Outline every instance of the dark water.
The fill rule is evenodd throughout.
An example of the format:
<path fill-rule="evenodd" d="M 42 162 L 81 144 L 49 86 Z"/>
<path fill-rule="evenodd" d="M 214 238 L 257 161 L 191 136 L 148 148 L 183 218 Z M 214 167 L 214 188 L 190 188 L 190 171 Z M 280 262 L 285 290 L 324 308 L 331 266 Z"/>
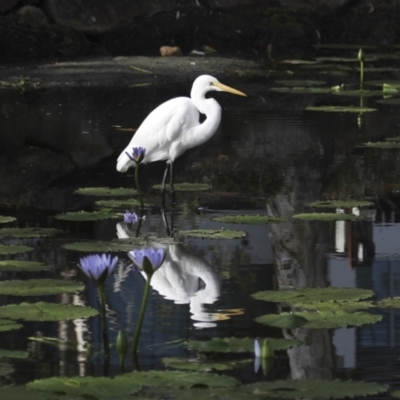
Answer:
<path fill-rule="evenodd" d="M 250 294 L 263 290 L 309 287 L 357 287 L 375 290 L 377 298 L 400 295 L 399 193 L 400 189 L 399 150 L 363 149 L 361 143 L 398 136 L 400 119 L 397 109 L 379 104 L 377 112 L 361 115 L 346 113 L 321 113 L 302 110 L 305 106 L 327 101 L 320 97 L 306 95 L 297 97 L 271 93 L 266 96 L 249 97 L 249 102 L 222 94 L 216 95 L 223 108 L 222 124 L 216 135 L 207 143 L 186 153 L 176 161 L 176 182 L 203 182 L 212 184 L 212 192 L 178 193 L 178 206 L 174 220 L 175 230 L 222 227 L 211 218 L 229 213 L 256 214 L 271 212 L 287 217 L 295 213 L 310 212 L 309 202 L 330 198 L 371 198 L 375 205 L 359 212 L 370 215 L 370 220 L 359 222 L 290 222 L 267 225 L 222 225 L 226 228 L 241 229 L 248 233 L 244 239 L 228 240 L 184 239 L 186 247 L 172 246 L 167 249 L 179 259 L 154 281 L 140 343 L 139 362 L 143 370 L 164 368 L 161 359 L 166 356 L 195 357 L 194 353 L 181 346 L 181 341 L 217 337 L 282 337 L 282 330 L 258 325 L 253 318 L 277 310 L 275 305 L 251 299 Z M 0 93 L 0 174 L 3 184 L 0 190 L 1 214 L 17 216 L 16 226 L 57 227 L 66 233 L 50 238 L 22 240 L 8 239 L 2 242 L 35 246 L 34 252 L 1 258 L 44 261 L 54 267 L 49 273 L 1 273 L 1 279 L 60 277 L 85 282 L 85 290 L 78 294 L 42 298 L 0 297 L 0 305 L 42 300 L 98 307 L 95 286 L 75 266 L 83 254 L 63 249 L 62 244 L 84 239 L 107 240 L 117 238 L 118 220 L 91 222 L 67 222 L 54 219 L 55 213 L 92 208 L 93 199 L 72 194 L 77 187 L 93 186 L 132 187 L 134 180 L 132 173 L 120 174 L 115 170 L 115 159 L 133 134 L 117 128 L 135 128 L 156 105 L 169 98 L 188 92 L 189 88 L 182 88 L 62 89 L 28 93 L 4 92 Z M 387 382 L 396 388 L 400 349 L 400 321 L 398 311 L 383 311 L 384 321 L 373 325 L 333 330 L 300 330 L 294 335 L 305 343 L 296 349 L 278 353 L 277 361 L 268 379 L 303 378 L 350 378 Z M 29 359 L 12 362 L 15 371 L 1 379 L 19 384 L 50 376 L 103 375 L 100 318 L 55 323 L 25 323 L 22 329 L 0 334 L 2 348 L 29 351 Z M 115 273 L 107 282 L 107 312 L 112 344 L 121 328 L 132 338 L 145 282 L 140 274 L 131 272 L 127 255 L 119 253 L 120 263 Z M 161 198 L 149 188 L 161 180 L 164 164 L 156 163 L 141 168 L 141 180 L 148 200 L 156 206 L 148 210 L 142 233 L 166 237 L 158 207 Z M 247 383 L 260 379 L 250 365 L 232 373 Z M 29 340 L 33 335 L 70 340 L 70 346 L 60 343 L 52 346 Z M 118 374 L 118 358 L 113 348 L 110 375 Z M 359 100 L 344 99 L 347 104 Z"/>

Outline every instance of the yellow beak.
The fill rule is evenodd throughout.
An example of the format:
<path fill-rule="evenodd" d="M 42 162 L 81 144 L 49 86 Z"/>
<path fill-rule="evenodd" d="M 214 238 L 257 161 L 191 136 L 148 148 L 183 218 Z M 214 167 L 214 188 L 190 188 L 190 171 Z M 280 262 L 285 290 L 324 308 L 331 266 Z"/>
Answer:
<path fill-rule="evenodd" d="M 214 85 L 218 87 L 220 90 L 234 94 L 247 97 L 247 95 L 242 92 L 230 87 L 225 85 L 218 82 L 215 82 Z"/>

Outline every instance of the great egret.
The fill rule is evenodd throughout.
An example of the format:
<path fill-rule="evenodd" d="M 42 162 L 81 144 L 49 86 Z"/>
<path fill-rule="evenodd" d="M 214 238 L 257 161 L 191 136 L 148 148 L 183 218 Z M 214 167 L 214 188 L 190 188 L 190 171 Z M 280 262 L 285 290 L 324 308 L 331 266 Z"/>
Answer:
<path fill-rule="evenodd" d="M 163 160 L 167 162 L 161 186 L 163 191 L 163 203 L 165 198 L 165 180 L 170 167 L 170 174 L 171 189 L 173 193 L 173 183 L 172 164 L 175 159 L 189 149 L 202 144 L 211 138 L 219 126 L 221 118 L 221 107 L 215 99 L 204 97 L 208 91 L 223 91 L 238 95 L 247 96 L 242 92 L 222 84 L 215 78 L 209 75 L 201 75 L 193 83 L 190 97 L 178 97 L 165 102 L 152 111 L 142 123 L 127 146 L 117 159 L 117 170 L 124 173 L 131 167 L 135 167 L 136 163 L 131 156 L 133 148 L 145 148 L 145 155 L 141 163 L 149 163 L 155 161 Z M 202 124 L 199 120 L 201 114 L 205 114 L 206 118 Z"/>

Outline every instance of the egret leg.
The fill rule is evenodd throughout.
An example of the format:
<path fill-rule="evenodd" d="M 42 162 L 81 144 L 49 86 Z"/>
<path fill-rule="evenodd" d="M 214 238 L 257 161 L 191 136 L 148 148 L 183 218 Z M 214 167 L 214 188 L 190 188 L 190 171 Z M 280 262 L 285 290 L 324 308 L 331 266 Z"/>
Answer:
<path fill-rule="evenodd" d="M 174 207 L 176 203 L 175 192 L 174 185 L 173 168 L 173 164 L 171 160 L 170 167 L 170 183 L 171 199 L 171 203 L 172 207 Z"/>
<path fill-rule="evenodd" d="M 162 197 L 162 208 L 165 209 L 165 183 L 168 172 L 169 165 L 166 162 L 166 167 L 164 173 L 161 185 Z"/>

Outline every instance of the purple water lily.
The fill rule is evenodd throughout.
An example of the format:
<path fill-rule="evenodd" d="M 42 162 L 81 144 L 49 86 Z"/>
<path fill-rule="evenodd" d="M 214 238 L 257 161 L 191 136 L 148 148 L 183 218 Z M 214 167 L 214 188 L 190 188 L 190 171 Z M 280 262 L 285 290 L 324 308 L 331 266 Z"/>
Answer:
<path fill-rule="evenodd" d="M 116 266 L 118 261 L 118 257 L 113 258 L 109 255 L 104 254 L 100 255 L 96 254 L 81 258 L 79 266 L 82 271 L 90 278 L 94 280 L 97 284 L 98 283 L 104 282 L 107 278 L 113 271 Z"/>
<path fill-rule="evenodd" d="M 150 248 L 137 249 L 128 252 L 128 256 L 133 262 L 136 267 L 144 271 L 148 275 L 152 275 L 162 264 L 165 258 L 165 250 L 161 248 L 157 248 L 149 247 Z"/>
<path fill-rule="evenodd" d="M 124 223 L 129 224 L 134 224 L 138 222 L 138 217 L 136 213 L 134 212 L 130 212 L 129 210 L 125 210 L 127 211 L 124 214 Z"/>
<path fill-rule="evenodd" d="M 128 157 L 132 160 L 136 162 L 136 164 L 140 164 L 143 160 L 145 156 L 146 150 L 145 148 L 141 147 L 133 147 L 131 153 L 125 152 Z"/>

